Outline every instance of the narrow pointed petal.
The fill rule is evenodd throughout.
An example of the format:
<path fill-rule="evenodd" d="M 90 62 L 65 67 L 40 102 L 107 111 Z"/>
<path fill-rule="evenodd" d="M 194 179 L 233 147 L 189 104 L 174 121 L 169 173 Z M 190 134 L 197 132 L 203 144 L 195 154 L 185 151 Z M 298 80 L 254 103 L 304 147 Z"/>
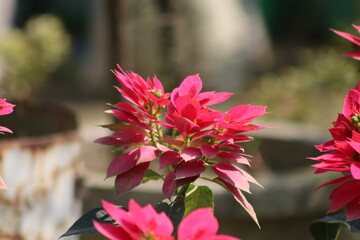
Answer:
<path fill-rule="evenodd" d="M 249 202 L 247 200 L 240 190 L 233 186 L 229 184 L 225 181 L 219 178 L 216 178 L 215 181 L 219 182 L 219 183 L 229 191 L 230 191 L 233 196 L 238 203 L 244 208 L 253 219 L 260 229 L 260 227 L 256 214 L 253 208 Z"/>
<path fill-rule="evenodd" d="M 360 60 L 360 51 L 350 51 L 352 52 L 347 52 L 343 54 L 346 56 L 348 56 L 353 58 L 357 60 Z"/>
<path fill-rule="evenodd" d="M 10 129 L 3 126 L 0 126 L 0 132 L 4 132 L 13 133 L 11 129 L 10 131 Z"/>
<path fill-rule="evenodd" d="M 357 37 L 348 33 L 343 32 L 332 29 L 329 30 L 331 30 L 340 36 L 352 42 L 357 45 L 360 45 L 360 38 Z"/>
<path fill-rule="evenodd" d="M 329 185 L 336 184 L 343 182 L 348 179 L 352 177 L 349 175 L 350 176 L 345 176 L 338 178 L 334 179 L 319 186 L 314 189 L 317 190 L 321 188 Z"/>
<path fill-rule="evenodd" d="M 243 175 L 236 166 L 234 166 L 231 164 L 224 162 L 219 162 L 211 166 L 214 172 L 215 173 L 223 180 L 235 187 L 250 193 L 250 186 L 248 182 Z"/>

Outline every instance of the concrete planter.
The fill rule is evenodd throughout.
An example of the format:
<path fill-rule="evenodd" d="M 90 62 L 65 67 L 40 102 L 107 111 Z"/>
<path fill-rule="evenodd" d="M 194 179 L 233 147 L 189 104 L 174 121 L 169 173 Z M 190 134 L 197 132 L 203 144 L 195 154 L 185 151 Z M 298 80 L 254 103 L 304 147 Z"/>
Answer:
<path fill-rule="evenodd" d="M 0 173 L 9 189 L 0 191 L 0 239 L 33 240 L 50 240 L 57 239 L 79 216 L 81 212 L 81 200 L 77 193 L 77 182 L 80 176 L 79 167 L 80 163 L 77 157 L 80 145 L 76 130 L 76 123 L 74 115 L 67 109 L 57 106 L 41 105 L 17 104 L 16 111 L 12 114 L 2 118 L 2 125 L 6 126 L 14 131 L 14 135 L 1 136 L 0 145 Z"/>

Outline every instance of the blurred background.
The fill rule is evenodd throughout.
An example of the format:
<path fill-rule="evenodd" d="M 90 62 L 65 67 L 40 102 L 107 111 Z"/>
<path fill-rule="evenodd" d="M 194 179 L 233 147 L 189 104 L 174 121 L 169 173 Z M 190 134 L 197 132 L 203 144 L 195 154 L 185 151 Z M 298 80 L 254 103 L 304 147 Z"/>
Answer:
<path fill-rule="evenodd" d="M 46 136 L 54 133 L 43 130 L 48 124 L 64 132 L 77 132 L 79 153 L 76 158 L 79 170 L 71 178 L 76 184 L 82 179 L 81 188 L 86 192 L 75 196 L 74 200 L 85 211 L 100 205 L 99 198 L 125 203 L 130 196 L 140 198 L 143 203 L 158 201 L 162 196 L 151 187 L 144 186 L 134 193 L 121 198 L 114 198 L 111 191 L 112 179 L 103 181 L 107 165 L 112 160 L 111 149 L 91 143 L 96 139 L 109 133 L 97 126 L 112 121 L 103 112 L 107 102 L 117 103 L 120 99 L 113 87 L 117 81 L 110 71 L 120 64 L 125 71 L 133 71 L 144 77 L 157 75 L 169 92 L 188 75 L 199 73 L 204 83 L 204 90 L 229 91 L 235 93 L 230 102 L 216 107 L 225 110 L 236 104 L 249 104 L 266 105 L 271 113 L 261 119 L 261 123 L 279 127 L 256 132 L 256 141 L 245 146 L 253 156 L 253 173 L 265 187 L 265 191 L 254 186 L 254 194 L 249 197 L 258 213 L 262 230 L 257 229 L 245 212 L 233 208 L 240 208 L 227 194 L 217 189 L 216 210 L 223 232 L 247 239 L 312 239 L 307 229 L 312 220 L 324 216 L 328 205 L 326 190 L 312 191 L 315 187 L 333 176 L 315 176 L 306 157 L 319 155 L 313 146 L 329 139 L 327 129 L 340 111 L 347 91 L 355 86 L 359 79 L 358 73 L 359 63 L 355 60 L 344 57 L 342 53 L 354 50 L 354 46 L 329 30 L 331 28 L 357 34 L 350 24 L 359 24 L 360 2 L 355 0 L 310 1 L 282 0 L 117 0 L 0 0 L 0 96 L 18 105 L 16 112 L 23 116 L 26 109 L 40 103 L 60 104 L 68 108 L 67 113 L 73 122 L 66 124 L 58 116 L 56 124 L 48 118 L 41 119 L 35 118 L 32 122 L 4 117 L 4 124 L 15 132 L 9 138 Z M 39 116 L 39 112 L 53 112 L 53 107 L 40 109 L 31 116 Z M 7 151 L 8 145 L 3 145 L 2 151 Z"/>

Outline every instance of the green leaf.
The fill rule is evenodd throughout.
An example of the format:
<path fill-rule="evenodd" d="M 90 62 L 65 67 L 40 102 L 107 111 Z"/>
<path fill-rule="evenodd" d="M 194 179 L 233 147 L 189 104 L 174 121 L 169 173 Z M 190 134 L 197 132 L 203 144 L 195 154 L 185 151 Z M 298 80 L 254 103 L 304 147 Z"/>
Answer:
<path fill-rule="evenodd" d="M 324 217 L 324 218 L 314 221 L 310 226 L 310 231 L 315 239 L 318 240 L 335 240 L 338 238 L 340 231 L 340 226 L 344 226 L 351 230 L 351 231 L 356 233 L 360 233 L 360 219 L 352 221 L 346 221 L 346 214 L 344 213 L 340 213 L 338 214 Z"/>
<path fill-rule="evenodd" d="M 178 226 L 182 219 L 183 218 L 185 209 L 184 205 L 184 201 L 183 196 L 179 195 L 172 201 L 167 200 L 169 199 L 165 199 L 154 207 L 157 212 L 165 212 L 165 214 L 169 217 L 172 222 L 174 226 L 174 232 L 176 232 Z"/>
<path fill-rule="evenodd" d="M 184 216 L 188 215 L 188 214 L 196 209 L 200 208 L 209 207 L 213 209 L 214 209 L 214 197 L 212 192 L 210 188 L 206 186 L 197 186 L 195 187 L 190 187 L 187 192 L 185 198 L 185 212 Z"/>
<path fill-rule="evenodd" d="M 148 169 L 145 173 L 143 178 L 142 183 L 147 183 L 148 181 L 155 180 L 155 181 L 161 179 L 162 177 L 161 175 L 154 171 L 150 169 Z"/>

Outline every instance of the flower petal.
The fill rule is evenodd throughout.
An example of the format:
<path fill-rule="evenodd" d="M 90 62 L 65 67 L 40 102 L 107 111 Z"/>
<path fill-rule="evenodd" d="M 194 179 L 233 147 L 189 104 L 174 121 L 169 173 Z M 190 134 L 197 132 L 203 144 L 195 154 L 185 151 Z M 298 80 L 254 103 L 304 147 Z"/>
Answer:
<path fill-rule="evenodd" d="M 195 210 L 188 215 L 180 222 L 178 230 L 178 240 L 203 240 L 210 239 L 217 233 L 219 226 L 217 219 L 213 215 L 211 208 L 201 208 L 196 210 Z"/>
<path fill-rule="evenodd" d="M 180 155 L 185 161 L 187 161 L 198 158 L 202 156 L 201 152 L 199 148 L 191 147 L 187 147 L 183 149 Z"/>
<path fill-rule="evenodd" d="M 137 165 L 128 171 L 121 174 L 116 177 L 115 184 L 115 193 L 116 195 L 120 195 L 132 189 L 140 184 L 147 169 L 148 169 L 150 162 L 146 162 Z"/>
<path fill-rule="evenodd" d="M 340 36 L 352 42 L 357 45 L 360 45 L 360 38 L 357 37 L 348 33 L 343 32 L 332 29 L 329 30 L 331 30 Z"/>
<path fill-rule="evenodd" d="M 236 166 L 233 165 L 225 162 L 219 162 L 211 166 L 214 172 L 223 180 L 235 187 L 250 193 L 250 186 L 248 182 L 243 175 Z"/>
<path fill-rule="evenodd" d="M 175 169 L 175 180 L 197 176 L 201 174 L 206 169 L 205 164 L 202 160 L 197 160 L 195 161 L 181 162 Z"/>
<path fill-rule="evenodd" d="M 172 165 L 176 164 L 182 160 L 182 159 L 179 153 L 174 151 L 166 151 L 168 152 L 164 152 L 159 158 L 159 169 L 161 169 L 170 165 Z"/>
<path fill-rule="evenodd" d="M 249 160 L 246 158 L 238 154 L 229 152 L 227 151 L 223 151 L 216 155 L 220 158 L 224 160 L 231 161 L 229 162 L 234 162 L 248 165 L 250 166 Z"/>
<path fill-rule="evenodd" d="M 220 178 L 216 178 L 215 181 L 219 183 L 229 191 L 230 191 L 233 196 L 237 202 L 241 203 L 240 204 L 248 213 L 253 219 L 260 228 L 256 214 L 253 208 L 249 202 L 247 200 L 240 190 L 233 186 L 229 184 L 225 181 Z"/>
<path fill-rule="evenodd" d="M 170 199 L 170 198 L 176 187 L 175 179 L 175 175 L 174 170 L 171 170 L 166 176 L 163 184 L 162 191 L 165 196 Z"/>
<path fill-rule="evenodd" d="M 200 148 L 203 155 L 208 158 L 212 158 L 218 154 L 220 149 L 219 145 L 211 145 L 205 144 L 200 147 Z"/>

